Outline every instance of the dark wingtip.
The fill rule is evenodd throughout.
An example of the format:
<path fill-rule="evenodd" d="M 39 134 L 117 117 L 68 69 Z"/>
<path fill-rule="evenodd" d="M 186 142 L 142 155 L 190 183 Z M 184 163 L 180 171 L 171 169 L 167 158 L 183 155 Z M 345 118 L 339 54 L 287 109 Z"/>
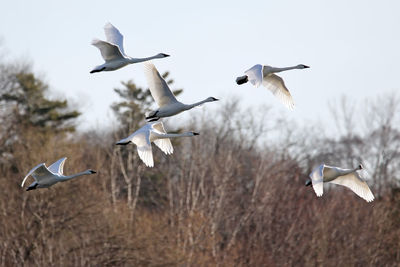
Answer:
<path fill-rule="evenodd" d="M 152 119 L 148 118 L 150 119 L 146 118 L 148 122 L 151 122 L 159 120 L 159 118 L 150 118 Z"/>

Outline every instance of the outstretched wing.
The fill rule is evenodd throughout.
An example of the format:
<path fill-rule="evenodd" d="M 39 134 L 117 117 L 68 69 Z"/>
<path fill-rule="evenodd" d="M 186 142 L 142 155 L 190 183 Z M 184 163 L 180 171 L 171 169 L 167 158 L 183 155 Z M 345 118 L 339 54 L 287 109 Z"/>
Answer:
<path fill-rule="evenodd" d="M 115 26 L 108 22 L 104 27 L 104 29 L 106 37 L 107 42 L 108 42 L 115 45 L 119 47 L 119 49 L 123 56 L 125 54 L 123 46 L 123 36 Z"/>
<path fill-rule="evenodd" d="M 284 82 L 282 78 L 277 75 L 271 73 L 264 77 L 262 83 L 264 87 L 265 87 L 273 93 L 285 106 L 291 110 L 295 109 L 294 108 L 294 102 L 291 95 Z"/>
<path fill-rule="evenodd" d="M 178 102 L 168 86 L 166 82 L 159 73 L 153 63 L 146 62 L 144 65 L 145 74 L 151 94 L 159 107 L 162 107 L 168 105 L 173 104 Z"/>
<path fill-rule="evenodd" d="M 65 163 L 66 157 L 64 157 L 60 159 L 49 166 L 48 168 L 51 172 L 61 174 L 62 176 L 63 172 L 63 168 Z"/>
<path fill-rule="evenodd" d="M 164 138 L 160 139 L 157 139 L 153 141 L 157 147 L 158 146 L 165 154 L 172 154 L 173 152 L 173 147 L 169 138 Z M 164 134 L 166 134 L 166 132 L 162 122 L 157 122 L 152 125 L 153 128 L 158 131 Z"/>
<path fill-rule="evenodd" d="M 357 172 L 354 172 L 349 174 L 341 176 L 329 182 L 331 183 L 341 185 L 346 187 L 350 189 L 356 194 L 360 197 L 364 199 L 368 202 L 374 201 L 374 197 L 370 189 L 365 181 L 361 178 Z"/>
<path fill-rule="evenodd" d="M 263 69 L 262 65 L 258 64 L 244 72 L 248 77 L 249 82 L 255 86 L 255 87 L 259 87 L 262 83 L 263 79 L 263 73 L 262 69 Z"/>
<path fill-rule="evenodd" d="M 150 131 L 139 131 L 131 140 L 137 147 L 138 152 L 140 159 L 144 162 L 146 166 L 151 167 L 155 166 L 154 165 L 152 150 L 150 139 Z"/>
<path fill-rule="evenodd" d="M 23 180 L 23 181 L 21 185 L 22 188 L 27 178 L 31 175 L 32 175 L 37 182 L 40 183 L 41 180 L 49 176 L 53 176 L 54 174 L 48 170 L 45 164 L 43 162 L 32 169 Z"/>
<path fill-rule="evenodd" d="M 30 170 L 29 172 L 24 178 L 21 184 L 21 187 L 23 187 L 26 180 L 30 175 L 32 175 L 33 172 L 41 166 L 46 164 L 43 163 L 41 163 L 39 164 Z"/>
<path fill-rule="evenodd" d="M 312 182 L 312 185 L 315 192 L 318 197 L 319 197 L 323 195 L 323 176 L 324 164 L 322 164 L 316 168 L 311 172 L 309 176 Z"/>
<path fill-rule="evenodd" d="M 99 49 L 103 58 L 106 62 L 118 59 L 124 58 L 121 52 L 119 47 L 117 45 L 104 41 L 98 39 L 94 39 L 91 44 Z"/>

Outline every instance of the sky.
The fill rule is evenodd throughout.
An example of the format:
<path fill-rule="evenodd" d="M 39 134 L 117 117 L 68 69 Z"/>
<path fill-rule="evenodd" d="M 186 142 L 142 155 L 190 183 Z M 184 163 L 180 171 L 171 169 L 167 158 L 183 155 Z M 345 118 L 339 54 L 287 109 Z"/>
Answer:
<path fill-rule="evenodd" d="M 88 74 L 92 68 L 103 63 L 100 53 L 90 42 L 94 38 L 105 39 L 103 27 L 106 22 L 111 22 L 124 36 L 124 47 L 126 54 L 135 58 L 151 56 L 161 52 L 172 56 L 153 62 L 161 73 L 168 70 L 175 81 L 175 88 L 183 88 L 185 92 L 178 97 L 184 103 L 196 102 L 210 96 L 220 98 L 221 102 L 207 103 L 204 108 L 222 104 L 234 96 L 240 98 L 244 107 L 257 107 L 264 104 L 271 106 L 279 113 L 302 124 L 323 120 L 331 115 L 327 104 L 344 96 L 359 105 L 365 99 L 396 91 L 400 88 L 400 78 L 398 64 L 400 60 L 400 1 L 350 1 L 346 0 L 326 1 L 166 1 L 40 1 L 3 0 L 0 4 L 2 12 L 0 19 L 0 36 L 7 58 L 31 62 L 35 73 L 40 74 L 55 92 L 56 96 L 65 97 L 72 101 L 83 114 L 80 120 L 80 129 L 88 129 L 92 127 L 109 127 L 115 123 L 110 107 L 111 103 L 119 100 L 112 88 L 121 88 L 121 81 L 132 80 L 143 87 L 147 86 L 142 64 L 133 64 L 116 71 Z M 280 72 L 297 105 L 294 111 L 288 110 L 264 88 L 254 88 L 249 84 L 238 86 L 235 82 L 236 77 L 255 64 L 264 64 L 276 67 L 283 67 L 301 64 L 310 65 L 310 69 Z M 189 111 L 188 116 L 196 115 L 200 110 Z M 185 115 L 177 115 L 179 119 Z"/>

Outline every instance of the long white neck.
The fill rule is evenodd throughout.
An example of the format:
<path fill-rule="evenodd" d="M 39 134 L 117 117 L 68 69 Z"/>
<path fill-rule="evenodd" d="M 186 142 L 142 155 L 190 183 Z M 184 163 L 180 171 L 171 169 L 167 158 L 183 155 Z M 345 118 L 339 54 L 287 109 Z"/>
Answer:
<path fill-rule="evenodd" d="M 298 65 L 295 66 L 287 67 L 280 68 L 274 67 L 271 68 L 271 72 L 275 73 L 289 70 L 296 69 L 301 69 L 303 68 Z"/>
<path fill-rule="evenodd" d="M 85 175 L 89 175 L 93 173 L 89 171 L 91 170 L 87 170 L 82 172 L 81 172 L 71 175 L 67 176 L 63 176 L 59 179 L 62 181 L 70 180 L 71 179 L 81 176 Z"/>
<path fill-rule="evenodd" d="M 199 106 L 207 102 L 211 102 L 211 99 L 210 101 L 207 97 L 207 99 L 191 104 L 186 104 L 185 106 L 185 110 L 188 110 L 193 108 L 197 106 Z"/>
<path fill-rule="evenodd" d="M 191 132 L 184 132 L 186 133 L 174 134 L 161 134 L 157 133 L 156 135 L 158 140 L 159 139 L 171 138 L 184 137 L 190 137 L 195 135 Z"/>
<path fill-rule="evenodd" d="M 158 53 L 157 55 L 149 57 L 143 58 L 131 58 L 129 59 L 129 63 L 137 63 L 151 60 L 153 59 L 162 58 Z"/>

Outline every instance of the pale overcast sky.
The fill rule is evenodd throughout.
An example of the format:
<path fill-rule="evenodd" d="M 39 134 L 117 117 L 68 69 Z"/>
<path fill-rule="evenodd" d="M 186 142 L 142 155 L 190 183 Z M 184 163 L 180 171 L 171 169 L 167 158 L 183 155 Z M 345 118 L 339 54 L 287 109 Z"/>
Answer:
<path fill-rule="evenodd" d="M 189 103 L 213 96 L 225 101 L 232 95 L 240 96 L 245 106 L 267 103 L 300 123 L 319 120 L 329 115 L 327 104 L 329 100 L 345 95 L 354 100 L 371 97 L 398 90 L 400 86 L 399 64 L 400 60 L 400 1 L 350 1 L 346 0 L 326 1 L 108 1 L 25 1 L 13 0 L 1 2 L 0 35 L 10 58 L 26 58 L 32 62 L 36 73 L 43 74 L 46 80 L 60 95 L 79 103 L 86 125 L 106 125 L 112 121 L 109 105 L 118 99 L 112 89 L 120 86 L 120 82 L 132 79 L 140 85 L 147 87 L 141 64 L 130 65 L 117 71 L 88 74 L 92 67 L 104 63 L 98 50 L 89 44 L 93 38 L 105 39 L 103 26 L 108 21 L 115 25 L 125 37 L 124 42 L 125 52 L 132 57 L 146 57 L 162 52 L 172 56 L 154 62 L 160 72 L 169 70 L 177 88 L 185 88 L 180 100 Z M 310 65 L 311 69 L 287 71 L 281 74 L 293 96 L 296 106 L 295 112 L 289 111 L 264 88 L 254 88 L 248 84 L 240 86 L 235 85 L 235 78 L 257 63 L 281 67 L 303 64 Z M 205 105 L 216 105 L 221 103 L 216 102 Z M 192 110 L 192 115 L 200 111 Z"/>

